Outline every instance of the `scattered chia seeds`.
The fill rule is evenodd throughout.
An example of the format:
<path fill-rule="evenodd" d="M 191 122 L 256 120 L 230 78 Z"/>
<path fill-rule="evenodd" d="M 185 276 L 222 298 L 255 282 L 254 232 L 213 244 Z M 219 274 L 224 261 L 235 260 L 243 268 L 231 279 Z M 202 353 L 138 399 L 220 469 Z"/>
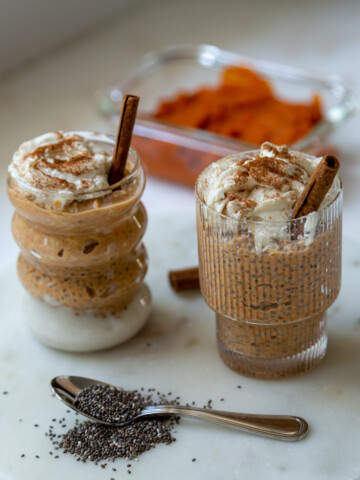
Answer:
<path fill-rule="evenodd" d="M 78 425 L 63 435 L 60 441 L 53 439 L 54 444 L 58 444 L 64 453 L 70 453 L 81 458 L 82 462 L 88 460 L 97 462 L 103 460 L 111 461 L 117 458 L 122 458 L 131 459 L 136 457 L 160 443 L 171 444 L 175 439 L 171 434 L 171 420 L 170 424 L 162 419 L 147 419 L 122 427 L 111 427 L 87 421 Z"/>
<path fill-rule="evenodd" d="M 124 458 L 128 460 L 135 459 L 141 454 L 153 448 L 158 444 L 163 443 L 168 445 L 176 440 L 171 433 L 174 427 L 179 421 L 179 417 L 155 417 L 142 419 L 121 427 L 113 427 L 87 421 L 81 423 L 76 419 L 75 426 L 64 434 L 59 435 L 54 432 L 53 425 L 50 425 L 47 434 L 51 441 L 55 450 L 60 449 L 65 453 L 69 453 L 77 457 L 77 461 L 92 461 L 105 469 L 107 464 L 100 461 L 113 461 L 118 458 Z M 105 385 L 95 385 L 85 389 L 79 394 L 74 403 L 76 407 L 98 419 L 113 422 L 124 422 L 132 419 L 142 411 L 147 405 L 166 404 L 179 405 L 178 398 L 172 400 L 157 391 L 158 401 L 154 402 L 151 395 L 143 395 L 138 391 L 127 391 Z M 148 389 L 149 392 L 156 392 L 156 389 Z M 131 475 L 131 470 L 126 471 Z M 130 463 L 126 467 L 132 467 Z M 117 471 L 114 467 L 111 471 Z"/>

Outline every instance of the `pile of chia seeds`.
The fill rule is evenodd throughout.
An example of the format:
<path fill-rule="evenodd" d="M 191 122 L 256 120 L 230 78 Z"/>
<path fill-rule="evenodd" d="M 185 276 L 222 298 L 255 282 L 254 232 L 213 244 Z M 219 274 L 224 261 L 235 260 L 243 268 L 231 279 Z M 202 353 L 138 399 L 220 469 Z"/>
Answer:
<path fill-rule="evenodd" d="M 76 418 L 75 427 L 61 435 L 56 435 L 51 426 L 47 434 L 56 450 L 61 450 L 65 453 L 69 453 L 77 457 L 77 461 L 92 461 L 96 463 L 114 461 L 118 458 L 135 459 L 140 455 L 161 443 L 169 445 L 176 440 L 172 433 L 175 426 L 179 421 L 179 417 L 157 417 L 138 420 L 121 427 L 114 427 L 87 421 L 81 423 Z M 130 420 L 140 413 L 143 408 L 149 405 L 164 404 L 179 405 L 178 398 L 171 399 L 157 391 L 158 400 L 156 403 L 152 398 L 152 393 L 145 395 L 138 391 L 128 391 L 102 385 L 94 385 L 83 390 L 74 401 L 76 407 L 98 419 L 111 422 L 122 422 Z M 107 463 L 101 463 L 102 468 L 106 467 Z M 150 393 L 155 389 L 149 389 Z"/>
<path fill-rule="evenodd" d="M 101 385 L 100 384 L 88 387 L 82 390 L 76 398 L 74 402 L 74 406 L 81 411 L 97 419 L 111 423 L 123 423 L 131 420 L 141 413 L 144 408 L 149 405 L 154 405 L 150 395 L 144 396 L 136 390 L 130 391 L 117 388 L 113 386 Z"/>

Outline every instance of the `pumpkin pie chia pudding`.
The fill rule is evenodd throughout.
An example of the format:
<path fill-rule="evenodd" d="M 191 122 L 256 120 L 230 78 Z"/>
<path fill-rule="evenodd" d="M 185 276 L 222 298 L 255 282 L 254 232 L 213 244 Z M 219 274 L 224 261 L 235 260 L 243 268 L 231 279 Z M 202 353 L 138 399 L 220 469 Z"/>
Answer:
<path fill-rule="evenodd" d="M 15 153 L 9 167 L 8 184 L 8 194 L 16 210 L 12 223 L 13 235 L 21 250 L 18 260 L 18 275 L 25 289 L 40 302 L 32 303 L 33 317 L 28 323 L 33 332 L 43 342 L 55 347 L 71 350 L 91 350 L 108 347 L 120 343 L 135 334 L 145 322 L 150 310 L 150 292 L 143 282 L 147 269 L 147 252 L 141 240 L 145 232 L 147 221 L 146 211 L 140 200 L 145 184 L 144 174 L 136 151 L 130 148 L 124 179 L 114 185 L 109 186 L 108 177 L 114 146 L 114 137 L 87 132 L 51 132 L 23 143 Z M 50 311 L 44 305 L 56 307 Z"/>
<path fill-rule="evenodd" d="M 220 354 L 227 365 L 245 375 L 263 378 L 275 378 L 299 373 L 317 364 L 325 355 L 327 343 L 326 326 L 326 311 L 339 295 L 341 270 L 341 223 L 342 191 L 340 178 L 336 176 L 318 211 L 291 221 L 293 207 L 321 159 L 266 143 L 259 150 L 231 155 L 214 163 L 200 174 L 196 186 L 200 286 L 205 300 L 216 313 L 218 346 Z"/>

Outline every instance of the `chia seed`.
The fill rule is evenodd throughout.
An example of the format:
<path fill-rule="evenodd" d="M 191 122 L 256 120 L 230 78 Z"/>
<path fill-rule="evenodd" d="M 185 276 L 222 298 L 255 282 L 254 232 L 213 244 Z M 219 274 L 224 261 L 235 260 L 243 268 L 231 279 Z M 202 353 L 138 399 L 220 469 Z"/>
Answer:
<path fill-rule="evenodd" d="M 135 418 L 147 406 L 153 404 L 149 396 L 145 397 L 137 391 L 127 391 L 110 386 L 98 385 L 93 385 L 82 390 L 76 398 L 74 402 L 74 406 L 85 413 L 97 419 L 111 423 L 121 423 L 129 421 Z"/>
<path fill-rule="evenodd" d="M 48 433 L 55 450 L 60 448 L 65 453 L 69 453 L 77 457 L 77 461 L 92 461 L 96 464 L 102 461 L 113 461 L 118 458 L 123 458 L 129 460 L 135 459 L 143 453 L 153 448 L 158 444 L 163 443 L 168 445 L 176 440 L 171 433 L 174 427 L 179 421 L 179 417 L 148 417 L 120 427 L 116 427 L 95 423 L 91 421 L 80 422 L 76 421 L 74 427 L 62 435 L 54 435 L 51 424 Z M 132 419 L 142 411 L 147 405 L 166 404 L 179 405 L 178 398 L 172 400 L 157 391 L 158 403 L 153 402 L 151 395 L 143 394 L 136 390 L 128 391 L 103 385 L 94 385 L 81 391 L 75 400 L 74 405 L 86 413 L 100 420 L 122 423 Z M 104 469 L 106 464 L 99 464 Z M 155 389 L 148 390 L 156 393 Z M 131 470 L 127 470 L 130 475 Z M 128 468 L 132 465 L 128 464 Z"/>

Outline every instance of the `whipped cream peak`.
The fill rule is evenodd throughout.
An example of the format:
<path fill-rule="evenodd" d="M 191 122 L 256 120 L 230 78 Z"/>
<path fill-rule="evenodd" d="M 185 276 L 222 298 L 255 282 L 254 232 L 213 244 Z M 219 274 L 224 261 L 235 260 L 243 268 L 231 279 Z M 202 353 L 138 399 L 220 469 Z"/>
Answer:
<path fill-rule="evenodd" d="M 108 174 L 112 159 L 112 154 L 100 149 L 80 135 L 58 131 L 47 133 L 22 143 L 19 148 L 14 154 L 8 170 L 12 178 L 19 181 L 20 185 L 25 189 L 35 189 L 41 195 L 51 194 L 56 196 L 56 202 L 59 206 L 63 206 L 71 201 L 75 200 L 78 195 L 86 195 L 86 199 L 105 195 L 100 191 L 109 187 Z"/>
<path fill-rule="evenodd" d="M 209 167 L 202 179 L 201 190 L 205 204 L 219 213 L 238 219 L 246 219 L 252 221 L 264 221 L 281 222 L 290 220 L 293 207 L 321 159 L 298 152 L 290 151 L 287 146 L 277 146 L 267 142 L 261 145 L 260 151 L 256 155 L 238 154 L 231 155 L 216 162 Z M 338 181 L 337 177 L 324 200 L 322 206 L 328 205 L 335 197 L 338 190 L 335 185 Z"/>

